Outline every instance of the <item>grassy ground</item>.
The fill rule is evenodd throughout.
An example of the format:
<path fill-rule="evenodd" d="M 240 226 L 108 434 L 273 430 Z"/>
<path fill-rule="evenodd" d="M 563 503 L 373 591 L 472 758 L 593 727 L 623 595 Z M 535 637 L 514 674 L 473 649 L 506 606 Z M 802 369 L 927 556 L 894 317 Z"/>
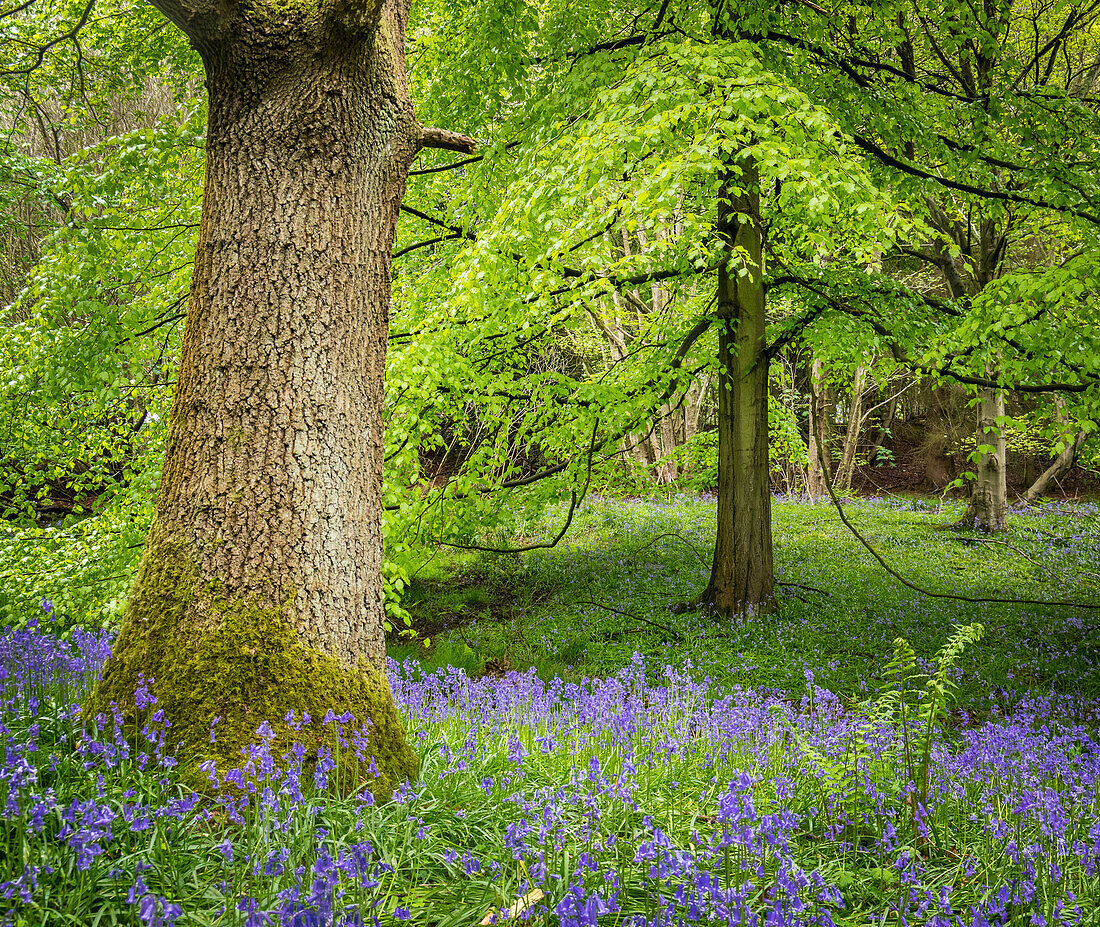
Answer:
<path fill-rule="evenodd" d="M 841 522 L 831 504 L 776 499 L 773 514 L 780 599 L 776 614 L 751 616 L 730 626 L 705 613 L 674 615 L 670 606 L 700 592 L 708 579 L 713 538 L 714 500 L 708 497 L 678 496 L 648 499 L 588 499 L 566 541 L 556 548 L 519 555 L 438 554 L 419 563 L 406 602 L 426 647 L 407 638 L 394 638 L 389 654 L 399 661 L 412 657 L 430 669 L 451 664 L 475 674 L 534 667 L 542 678 L 613 674 L 640 652 L 651 666 L 688 663 L 721 684 L 805 690 L 805 672 L 813 671 L 817 684 L 848 698 L 866 695 L 875 688 L 896 637 L 906 637 L 922 659 L 931 659 L 955 625 L 982 622 L 986 639 L 967 657 L 960 681 L 960 705 L 972 707 L 990 693 L 1008 702 L 1031 692 L 1075 693 L 1091 700 L 1100 696 L 1100 639 L 1096 609 L 1035 605 L 978 604 L 927 597 L 905 587 L 877 564 Z M 1012 513 L 1006 533 L 996 538 L 949 527 L 962 511 L 934 500 L 899 498 L 851 501 L 845 509 L 859 529 L 901 575 L 930 591 L 1003 598 L 1100 603 L 1100 517 L 1095 503 L 1059 504 Z"/>

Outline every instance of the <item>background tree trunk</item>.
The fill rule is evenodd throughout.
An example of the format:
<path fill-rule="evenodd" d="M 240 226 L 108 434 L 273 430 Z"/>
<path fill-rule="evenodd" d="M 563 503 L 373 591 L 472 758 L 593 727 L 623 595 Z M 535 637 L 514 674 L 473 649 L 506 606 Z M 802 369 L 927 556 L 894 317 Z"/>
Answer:
<path fill-rule="evenodd" d="M 834 487 L 845 492 L 850 489 L 860 437 L 863 412 L 863 394 L 866 381 L 867 369 L 862 365 L 857 365 L 854 375 L 849 405 L 847 426 L 841 463 L 834 481 Z"/>
<path fill-rule="evenodd" d="M 1036 501 L 1048 490 L 1051 485 L 1066 475 L 1075 466 L 1078 455 L 1087 437 L 1087 433 L 1083 431 L 1073 438 L 1056 458 L 1054 462 L 1038 477 L 1028 489 L 1024 496 L 1025 501 L 1032 503 Z"/>
<path fill-rule="evenodd" d="M 752 156 L 743 154 L 737 159 L 740 170 L 727 176 L 725 189 L 720 195 L 718 230 L 730 242 L 729 259 L 719 267 L 717 302 L 719 333 L 718 431 L 719 443 L 716 544 L 710 580 L 700 599 L 725 617 L 770 610 L 774 607 L 774 573 L 771 519 L 768 411 L 768 362 L 765 356 L 765 310 L 758 173 Z M 738 273 L 742 259 L 747 273 Z"/>
<path fill-rule="evenodd" d="M 815 357 L 811 363 L 811 398 L 809 408 L 807 484 L 807 494 L 815 500 L 827 494 L 830 477 L 831 460 L 828 446 L 829 434 L 829 400 L 822 362 Z"/>
<path fill-rule="evenodd" d="M 684 404 L 684 443 L 690 442 L 699 432 L 699 424 L 705 398 L 711 382 L 711 376 L 704 372 L 698 380 L 691 383 L 688 388 Z"/>
<path fill-rule="evenodd" d="M 420 133 L 404 83 L 402 10 L 386 7 L 377 36 L 333 38 L 333 24 L 319 11 L 305 21 L 266 13 L 234 14 L 233 28 L 191 35 L 205 62 L 209 102 L 203 217 L 156 516 L 115 649 L 91 704 L 100 709 L 112 699 L 131 714 L 139 674 L 155 677 L 153 692 L 172 723 L 171 736 L 189 765 L 207 756 L 233 766 L 263 720 L 278 732 L 274 751 L 300 739 L 315 751 L 335 737 L 320 721 L 328 710 L 350 713 L 370 728 L 370 746 L 381 774 L 374 788 L 385 793 L 419 766 L 394 709 L 385 673 L 380 522 L 383 381 L 390 292 L 390 252 L 408 167 L 419 146 Z M 292 731 L 283 720 L 288 711 L 311 714 L 314 723 Z M 346 782 L 367 769 L 339 771 Z M 220 716 L 212 746 L 208 727 Z"/>
<path fill-rule="evenodd" d="M 1063 410 L 1063 402 L 1059 396 L 1055 398 L 1058 420 L 1067 428 L 1061 439 L 1067 443 L 1049 467 L 1032 482 L 1023 497 L 1026 502 L 1033 503 L 1045 493 L 1052 483 L 1056 483 L 1074 467 L 1081 448 L 1087 438 L 1087 432 L 1083 429 L 1074 436 Z"/>
<path fill-rule="evenodd" d="M 894 392 L 887 401 L 881 419 L 872 436 L 868 458 L 868 463 L 874 467 L 879 461 L 886 439 L 892 430 L 897 410 L 900 392 Z M 884 388 L 888 391 L 893 388 L 889 380 L 884 383 Z"/>
<path fill-rule="evenodd" d="M 982 531 L 995 532 L 1003 530 L 1005 526 L 1007 502 L 1006 461 L 1005 439 L 999 421 L 1003 419 L 1005 412 L 1004 389 L 982 389 L 978 412 L 976 435 L 979 445 L 992 446 L 992 451 L 979 454 L 970 501 L 963 520 Z"/>
<path fill-rule="evenodd" d="M 696 431 L 701 393 L 688 394 L 680 404 L 668 400 L 654 410 L 654 417 L 644 433 L 624 436 L 621 441 L 623 453 L 632 457 L 641 468 L 647 471 L 657 485 L 673 484 L 681 476 L 678 460 L 668 458 Z M 610 293 L 614 312 L 606 319 L 597 307 L 589 306 L 587 310 L 589 317 L 609 346 L 612 365 L 621 363 L 632 353 L 631 346 L 653 321 L 652 317 L 665 312 L 669 301 L 669 290 L 654 281 L 649 287 L 649 303 L 643 300 L 641 291 L 635 287 L 622 292 L 615 290 Z M 658 224 L 651 237 L 641 230 L 617 229 L 604 233 L 604 239 L 616 257 L 643 254 L 668 237 L 669 228 Z M 693 409 L 690 403 L 693 394 L 697 403 Z"/>
<path fill-rule="evenodd" d="M 977 296 L 996 276 L 1004 259 L 1011 221 L 1011 215 L 991 217 L 979 206 L 976 217 L 970 214 L 962 223 L 940 203 L 929 200 L 931 223 L 945 236 L 952 239 L 960 252 L 955 256 L 941 243 L 925 252 L 928 258 L 940 268 L 949 291 L 954 299 Z M 980 392 L 975 440 L 977 445 L 991 446 L 991 452 L 980 455 L 968 505 L 962 521 L 986 531 L 999 531 L 1004 528 L 1007 503 L 1007 463 L 1006 448 L 1000 422 L 1004 415 L 1004 390 L 986 389 Z M 989 72 L 985 71 L 979 79 L 984 81 Z M 983 69 L 989 65 L 988 60 L 983 63 Z"/>

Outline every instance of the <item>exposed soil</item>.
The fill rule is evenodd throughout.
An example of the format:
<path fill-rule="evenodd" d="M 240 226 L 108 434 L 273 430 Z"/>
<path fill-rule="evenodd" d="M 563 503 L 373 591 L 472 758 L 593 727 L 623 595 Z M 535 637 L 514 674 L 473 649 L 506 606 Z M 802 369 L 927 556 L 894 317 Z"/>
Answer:
<path fill-rule="evenodd" d="M 941 455 L 930 455 L 927 450 L 916 444 L 897 440 L 887 446 L 893 457 L 889 465 L 857 467 L 852 480 L 854 490 L 861 495 L 875 495 L 885 492 L 940 492 L 968 466 L 964 458 L 956 459 Z M 1033 458 L 1009 452 L 1007 479 L 1010 500 L 1024 493 L 1036 477 L 1050 465 L 1052 459 Z M 1094 495 L 1100 492 L 1100 474 L 1075 466 L 1047 495 L 1053 498 L 1076 498 L 1082 495 Z"/>

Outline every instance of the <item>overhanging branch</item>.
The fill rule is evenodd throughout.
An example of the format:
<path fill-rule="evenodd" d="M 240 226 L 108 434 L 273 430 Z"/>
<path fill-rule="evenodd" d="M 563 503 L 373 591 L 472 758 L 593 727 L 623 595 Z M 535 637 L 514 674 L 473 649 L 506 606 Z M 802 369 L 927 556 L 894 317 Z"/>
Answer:
<path fill-rule="evenodd" d="M 1100 377 L 1088 371 L 1076 370 L 1083 378 L 1083 382 L 1011 383 L 957 372 L 952 369 L 953 362 L 959 358 L 957 354 L 946 358 L 942 366 L 936 367 L 914 364 L 911 360 L 907 350 L 890 329 L 869 310 L 854 307 L 833 295 L 817 283 L 795 275 L 786 275 L 783 282 L 796 284 L 822 298 L 835 310 L 861 320 L 871 327 L 886 343 L 896 361 L 911 370 L 914 374 L 947 377 L 964 384 L 1032 394 L 1051 393 L 1082 393 L 1096 389 L 1100 382 Z"/>
<path fill-rule="evenodd" d="M 439 128 L 421 128 L 420 143 L 420 148 L 432 148 L 453 151 L 472 155 L 476 151 L 477 141 L 471 137 L 455 132 Z"/>
<path fill-rule="evenodd" d="M 857 146 L 886 165 L 914 177 L 931 181 L 943 187 L 983 198 L 1015 203 L 1075 216 L 1082 218 L 1095 225 L 1100 225 L 1100 217 L 1093 213 L 1067 206 L 1061 206 L 1039 198 L 1032 198 L 1005 191 L 993 190 L 942 177 L 917 165 L 909 163 L 891 155 L 880 146 L 863 136 L 855 135 L 851 137 Z"/>

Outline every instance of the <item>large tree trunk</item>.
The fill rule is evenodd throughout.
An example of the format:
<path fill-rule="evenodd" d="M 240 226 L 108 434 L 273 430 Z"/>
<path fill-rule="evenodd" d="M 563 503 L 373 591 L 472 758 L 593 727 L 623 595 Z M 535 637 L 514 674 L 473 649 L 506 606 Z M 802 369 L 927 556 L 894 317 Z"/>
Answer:
<path fill-rule="evenodd" d="M 207 74 L 209 113 L 203 214 L 177 386 L 154 522 L 116 645 L 91 704 L 96 710 L 115 700 L 128 718 L 137 718 L 134 694 L 140 675 L 156 677 L 151 689 L 172 725 L 168 738 L 193 774 L 201 759 L 214 758 L 221 769 L 240 764 L 239 750 L 266 720 L 276 732 L 273 753 L 300 739 L 314 752 L 335 742 L 334 731 L 321 720 L 330 709 L 370 726 L 369 748 L 379 770 L 375 791 L 384 794 L 419 767 L 392 703 L 384 663 L 380 517 L 383 383 L 393 235 L 408 168 L 420 144 L 420 133 L 404 83 L 402 10 L 382 7 L 373 28 L 333 20 L 340 3 L 290 15 L 233 12 L 231 22 L 200 30 L 197 17 L 181 22 L 202 54 Z M 283 721 L 289 710 L 315 719 L 297 732 Z M 346 784 L 367 769 L 339 769 Z M 210 744 L 209 726 L 217 716 L 216 743 Z"/>
<path fill-rule="evenodd" d="M 963 521 L 985 532 L 997 532 L 1004 529 L 1006 520 L 1007 496 L 1006 470 L 1005 466 L 1006 452 L 1004 435 L 1000 425 L 1005 413 L 1005 398 L 1003 389 L 990 388 L 982 390 L 978 407 L 976 436 L 979 446 L 986 446 L 992 449 L 979 454 L 969 503 Z"/>
<path fill-rule="evenodd" d="M 828 392 L 822 362 L 815 357 L 811 363 L 811 399 L 809 409 L 807 482 L 806 486 L 807 494 L 811 499 L 815 500 L 827 495 L 831 479 L 831 462 L 828 444 L 829 435 Z"/>
<path fill-rule="evenodd" d="M 727 618 L 774 608 L 774 576 L 771 519 L 768 414 L 768 360 L 764 355 L 766 326 L 762 260 L 763 240 L 760 219 L 759 182 L 755 163 L 749 154 L 738 158 L 739 171 L 730 174 L 720 200 L 718 229 L 730 244 L 729 258 L 718 271 L 717 311 L 719 330 L 718 434 L 719 444 L 716 544 L 710 581 L 699 599 Z"/>

